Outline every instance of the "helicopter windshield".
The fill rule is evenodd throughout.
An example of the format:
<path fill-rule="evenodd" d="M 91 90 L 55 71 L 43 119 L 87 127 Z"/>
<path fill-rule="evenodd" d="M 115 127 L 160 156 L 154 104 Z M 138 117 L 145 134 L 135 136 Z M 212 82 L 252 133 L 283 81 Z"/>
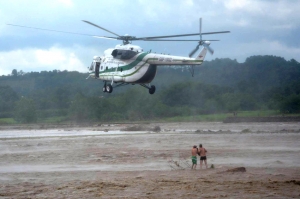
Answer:
<path fill-rule="evenodd" d="M 113 50 L 111 55 L 115 58 L 118 59 L 130 59 L 134 57 L 134 56 L 138 54 L 138 52 L 130 50 L 126 50 L 117 49 Z"/>

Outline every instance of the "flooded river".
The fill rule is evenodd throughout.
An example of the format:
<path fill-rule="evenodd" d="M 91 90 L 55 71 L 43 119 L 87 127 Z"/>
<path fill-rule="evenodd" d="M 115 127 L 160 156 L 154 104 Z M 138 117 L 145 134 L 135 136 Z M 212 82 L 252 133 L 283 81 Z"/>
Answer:
<path fill-rule="evenodd" d="M 15 130 L 0 128 L 0 198 L 146 198 L 209 198 L 297 198 L 300 193 L 299 187 L 300 179 L 299 171 L 300 159 L 300 123 L 244 123 L 234 124 L 212 123 L 192 123 L 157 123 L 143 124 L 144 131 L 124 131 L 127 127 L 137 126 L 142 124 L 130 124 L 100 125 L 90 127 L 74 127 L 49 129 Z M 209 167 L 213 164 L 215 169 L 199 169 L 199 157 L 196 170 L 191 170 L 191 146 L 201 144 L 207 149 L 208 163 Z M 225 170 L 237 167 L 245 167 L 247 172 L 229 173 Z M 159 133 L 150 130 L 158 126 L 162 129 Z"/>
<path fill-rule="evenodd" d="M 218 167 L 231 165 L 235 166 L 256 167 L 298 167 L 300 163 L 300 136 L 298 123 L 285 123 L 281 124 L 275 123 L 229 124 L 217 123 L 172 123 L 168 124 L 160 124 L 163 130 L 157 133 L 146 131 L 123 131 L 117 127 L 109 131 L 76 129 L 34 130 L 6 130 L 0 131 L 0 173 L 21 172 L 41 172 L 95 170 L 109 171 L 158 170 L 170 170 L 170 161 L 183 161 L 190 162 L 190 151 L 192 146 L 202 144 L 208 151 L 208 163 Z"/>

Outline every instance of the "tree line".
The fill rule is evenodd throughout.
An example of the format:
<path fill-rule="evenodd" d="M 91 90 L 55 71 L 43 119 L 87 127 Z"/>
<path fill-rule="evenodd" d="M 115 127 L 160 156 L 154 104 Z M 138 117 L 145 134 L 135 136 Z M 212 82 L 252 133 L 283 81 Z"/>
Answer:
<path fill-rule="evenodd" d="M 253 56 L 246 59 L 244 63 L 239 63 L 235 60 L 229 59 L 217 59 L 205 62 L 196 70 L 193 78 L 186 67 L 160 67 L 156 77 L 152 83 L 157 86 L 157 92 L 151 96 L 146 89 L 137 85 L 117 88 L 112 94 L 102 93 L 103 82 L 92 79 L 86 80 L 88 73 L 83 73 L 53 70 L 49 71 L 25 73 L 14 69 L 10 76 L 0 76 L 0 118 L 13 118 L 17 121 L 25 123 L 34 122 L 53 117 L 62 117 L 74 121 L 100 121 L 141 120 L 159 119 L 169 117 L 231 112 L 251 110 L 279 110 L 283 113 L 300 113 L 300 63 L 293 59 L 288 61 L 280 57 L 272 56 Z"/>

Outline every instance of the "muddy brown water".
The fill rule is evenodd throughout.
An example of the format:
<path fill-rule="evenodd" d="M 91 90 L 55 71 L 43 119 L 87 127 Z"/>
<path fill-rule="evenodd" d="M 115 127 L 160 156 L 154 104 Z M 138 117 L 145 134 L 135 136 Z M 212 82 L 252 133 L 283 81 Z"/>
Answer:
<path fill-rule="evenodd" d="M 300 165 L 300 133 L 298 133 L 300 127 L 299 123 L 268 123 L 264 124 L 260 123 L 231 124 L 215 123 L 170 123 L 161 125 L 163 130 L 159 133 L 143 131 L 127 132 L 116 126 L 112 130 L 105 132 L 100 130 L 89 129 L 18 130 L 0 131 L 0 173 L 15 172 L 29 172 L 79 170 L 166 170 L 170 169 L 168 161 L 172 160 L 189 161 L 190 149 L 192 145 L 198 145 L 201 143 L 207 148 L 208 152 L 209 164 L 213 164 L 216 166 L 229 165 L 259 167 L 294 167 Z M 141 157 L 136 157 L 137 161 L 133 163 L 127 162 L 122 162 L 123 157 L 131 156 L 132 152 L 139 153 Z M 104 154 L 96 155 L 103 150 L 108 152 Z M 166 157 L 161 157 L 164 152 L 166 153 Z"/>
<path fill-rule="evenodd" d="M 157 133 L 148 131 L 132 132 L 123 132 L 124 125 L 70 129 L 28 130 L 0 130 L 0 184 L 0 196 L 21 198 L 25 196 L 44 197 L 51 197 L 51 192 L 49 187 L 40 193 L 29 195 L 30 191 L 37 192 L 36 185 L 56 187 L 60 191 L 59 186 L 75 187 L 74 182 L 87 183 L 85 190 L 89 187 L 93 187 L 92 182 L 110 182 L 115 180 L 124 182 L 128 179 L 132 184 L 141 179 L 152 179 L 156 174 L 160 180 L 167 178 L 163 173 L 168 173 L 170 180 L 174 181 L 182 175 L 186 175 L 193 179 L 190 173 L 190 150 L 193 145 L 203 144 L 208 150 L 208 163 L 210 167 L 212 163 L 217 170 L 209 170 L 201 177 L 214 179 L 214 183 L 219 183 L 218 170 L 243 166 L 254 175 L 246 174 L 249 178 L 273 174 L 277 179 L 282 175 L 283 179 L 292 180 L 289 176 L 297 176 L 300 166 L 300 123 L 254 123 L 234 124 L 212 123 L 167 123 L 162 124 L 149 124 L 149 126 L 160 126 L 162 131 Z M 15 194 L 10 186 L 27 191 Z M 127 196 L 133 199 L 135 189 L 131 188 Z M 238 176 L 227 176 L 223 179 L 235 181 Z M 185 189 L 182 194 L 187 197 L 191 197 L 189 189 Z M 113 195 L 108 192 L 101 192 L 102 196 L 109 198 Z M 59 191 L 55 190 L 54 197 L 63 197 Z M 224 190 L 218 196 L 226 193 L 225 184 L 221 183 Z M 162 196 L 168 198 L 171 191 Z M 146 180 L 144 186 L 150 186 Z M 70 193 L 69 197 L 76 196 Z M 117 196 L 123 196 L 121 192 Z M 26 188 L 27 184 L 30 188 Z"/>

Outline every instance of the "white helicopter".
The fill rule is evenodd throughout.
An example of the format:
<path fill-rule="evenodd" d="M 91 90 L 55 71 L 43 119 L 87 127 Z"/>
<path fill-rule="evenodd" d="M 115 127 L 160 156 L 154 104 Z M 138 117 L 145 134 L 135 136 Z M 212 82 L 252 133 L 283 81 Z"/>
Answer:
<path fill-rule="evenodd" d="M 116 45 L 116 47 L 105 50 L 103 56 L 94 56 L 92 64 L 89 68 L 90 74 L 88 78 L 90 77 L 104 81 L 103 92 L 111 93 L 115 87 L 131 84 L 138 84 L 148 89 L 150 94 L 155 94 L 156 86 L 150 84 L 156 75 L 157 66 L 175 65 L 188 66 L 192 67 L 193 71 L 193 66 L 201 65 L 206 55 L 207 49 L 212 55 L 214 51 L 210 46 L 210 41 L 220 41 L 218 40 L 202 40 L 202 35 L 213 34 L 228 33 L 231 31 L 207 32 L 202 34 L 202 18 L 200 18 L 200 33 L 189 34 L 173 35 L 149 37 L 136 37 L 127 35 L 121 36 L 95 24 L 84 20 L 83 21 L 87 23 L 110 33 L 117 37 L 97 36 L 93 36 L 99 38 L 122 40 L 124 45 Z M 170 55 L 159 54 L 148 52 L 143 52 L 142 48 L 136 45 L 130 43 L 135 40 L 150 41 L 197 41 L 198 43 L 195 49 L 190 52 L 189 57 L 174 56 Z M 161 38 L 181 37 L 188 36 L 193 36 L 195 35 L 199 35 L 201 40 L 166 40 Z M 200 46 L 204 46 L 196 58 L 190 58 L 196 53 Z"/>
<path fill-rule="evenodd" d="M 194 66 L 201 65 L 208 51 L 213 54 L 213 49 L 209 46 L 211 41 L 220 41 L 218 40 L 202 40 L 202 35 L 228 33 L 231 31 L 208 32 L 202 33 L 202 18 L 200 18 L 200 32 L 191 34 L 172 35 L 149 37 L 138 37 L 127 35 L 121 36 L 91 22 L 83 20 L 83 22 L 87 23 L 101 29 L 114 35 L 114 37 L 102 36 L 95 36 L 93 37 L 108 39 L 122 40 L 123 44 L 115 46 L 117 47 L 105 50 L 103 56 L 94 56 L 91 66 L 89 67 L 90 73 L 87 79 L 90 77 L 104 81 L 103 92 L 111 93 L 115 87 L 131 84 L 138 84 L 148 89 L 150 94 L 154 94 L 156 89 L 151 83 L 156 74 L 157 66 L 176 65 L 185 66 L 189 66 L 193 76 L 194 73 Z M 136 45 L 131 44 L 134 40 L 145 41 L 197 41 L 198 43 L 195 49 L 190 52 L 189 57 L 174 56 L 170 55 L 159 54 L 148 52 L 144 52 L 142 48 Z M 53 30 L 18 25 L 10 24 L 6 24 L 8 25 L 34 29 L 82 35 L 91 36 L 91 35 L 76 33 Z M 163 39 L 166 38 L 183 37 L 190 36 L 194 36 L 199 34 L 200 38 L 199 40 L 195 40 Z M 204 46 L 196 58 L 191 58 L 198 50 L 200 46 Z"/>

